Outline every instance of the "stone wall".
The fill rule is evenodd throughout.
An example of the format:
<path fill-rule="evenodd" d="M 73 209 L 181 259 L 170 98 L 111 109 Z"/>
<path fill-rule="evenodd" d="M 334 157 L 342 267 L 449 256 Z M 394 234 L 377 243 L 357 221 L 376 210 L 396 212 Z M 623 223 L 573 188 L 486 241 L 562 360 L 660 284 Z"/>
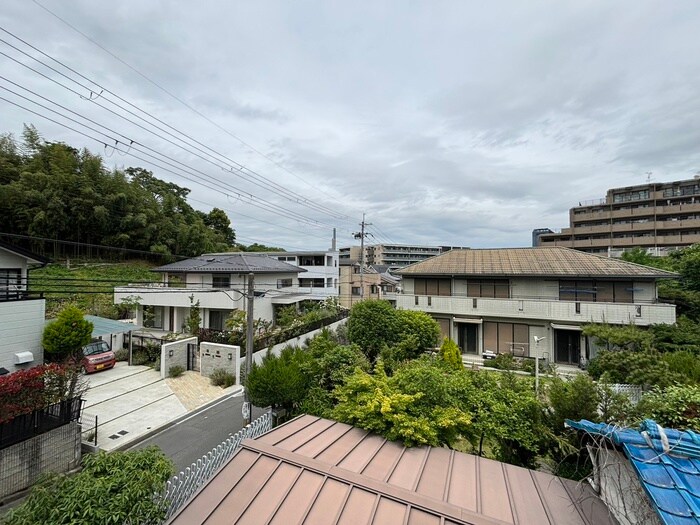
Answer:
<path fill-rule="evenodd" d="M 237 366 L 241 359 L 240 355 L 241 351 L 239 346 L 226 345 L 207 342 L 200 343 L 200 374 L 206 377 L 210 377 L 213 370 L 217 368 L 221 368 L 236 376 L 236 384 L 240 384 L 240 366 Z"/>
<path fill-rule="evenodd" d="M 192 337 L 175 341 L 163 344 L 161 348 L 161 367 L 160 371 L 162 379 L 168 377 L 170 367 L 178 365 L 187 371 L 188 359 L 188 344 L 197 344 L 198 340 L 197 337 Z"/>
<path fill-rule="evenodd" d="M 74 421 L 58 428 L 9 447 L 0 451 L 0 501 L 10 495 L 28 488 L 37 481 L 41 475 L 49 472 L 64 473 L 76 468 L 81 462 L 81 436 L 79 424 Z"/>

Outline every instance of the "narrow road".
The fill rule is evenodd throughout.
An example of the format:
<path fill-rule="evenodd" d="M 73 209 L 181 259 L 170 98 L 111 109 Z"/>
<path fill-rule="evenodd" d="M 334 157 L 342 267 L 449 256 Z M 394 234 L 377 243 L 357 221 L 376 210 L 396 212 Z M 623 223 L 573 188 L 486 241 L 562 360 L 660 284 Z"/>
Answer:
<path fill-rule="evenodd" d="M 167 456 L 174 461 L 176 472 L 182 471 L 245 426 L 241 411 L 243 400 L 243 394 L 233 397 L 227 397 L 204 410 L 196 412 L 183 420 L 155 435 L 135 445 L 130 450 L 142 449 L 148 446 L 155 445 L 159 446 Z M 261 416 L 267 410 L 253 407 L 253 419 Z"/>

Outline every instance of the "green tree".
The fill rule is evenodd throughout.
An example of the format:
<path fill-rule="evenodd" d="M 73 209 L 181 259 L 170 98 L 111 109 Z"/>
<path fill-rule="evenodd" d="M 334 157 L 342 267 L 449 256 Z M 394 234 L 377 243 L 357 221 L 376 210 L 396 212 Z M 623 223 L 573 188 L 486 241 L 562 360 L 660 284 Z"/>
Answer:
<path fill-rule="evenodd" d="M 621 326 L 595 323 L 584 325 L 582 331 L 583 335 L 594 338 L 598 345 L 604 345 L 609 350 L 648 350 L 652 348 L 653 337 L 652 333 L 637 326 L 630 324 Z"/>
<path fill-rule="evenodd" d="M 186 329 L 189 334 L 195 335 L 199 334 L 201 322 L 200 300 L 194 301 L 194 297 L 193 293 L 190 297 L 190 306 L 188 315 L 186 319 L 185 324 Z"/>
<path fill-rule="evenodd" d="M 461 353 L 459 348 L 456 343 L 449 338 L 445 337 L 440 348 L 440 357 L 447 365 L 456 370 L 463 368 Z"/>
<path fill-rule="evenodd" d="M 58 359 L 65 359 L 72 358 L 79 362 L 82 358 L 82 347 L 91 342 L 92 336 L 93 324 L 84 319 L 82 311 L 75 307 L 69 306 L 59 313 L 57 319 L 46 326 L 43 333 L 42 343 L 45 351 L 53 355 Z"/>
<path fill-rule="evenodd" d="M 348 335 L 351 342 L 357 344 L 371 361 L 375 359 L 384 345 L 390 346 L 398 342 L 400 331 L 397 318 L 396 311 L 388 301 L 378 300 L 366 300 L 353 305 L 347 324 L 348 328 Z"/>
<path fill-rule="evenodd" d="M 437 346 L 440 335 L 440 328 L 437 322 L 429 315 L 421 311 L 409 310 L 396 310 L 395 312 L 398 329 L 398 336 L 399 340 L 411 338 L 414 342 L 415 346 L 414 354 L 407 357 L 416 357 L 428 350 L 432 350 Z"/>
<path fill-rule="evenodd" d="M 264 407 L 268 406 L 285 408 L 289 413 L 294 411 L 295 407 L 304 400 L 311 385 L 308 373 L 308 363 L 310 356 L 307 352 L 297 347 L 285 347 L 278 356 L 268 351 L 259 366 L 255 361 L 245 384 L 254 405 Z"/>
<path fill-rule="evenodd" d="M 30 495 L 22 505 L 11 511 L 3 520 L 4 525 L 38 525 L 42 524 L 63 525 L 91 525 L 101 523 L 129 523 L 133 525 L 159 523 L 165 519 L 165 503 L 160 497 L 166 482 L 173 474 L 173 463 L 156 447 L 150 447 L 142 450 L 126 452 L 101 452 L 83 456 L 82 469 L 79 473 L 68 476 L 64 475 L 50 474 L 32 488 Z"/>
<path fill-rule="evenodd" d="M 658 388 L 644 395 L 636 408 L 635 412 L 638 419 L 652 419 L 663 426 L 680 430 L 691 430 L 696 432 L 700 431 L 700 385 L 674 385 L 666 388 Z"/>
<path fill-rule="evenodd" d="M 568 381 L 558 377 L 553 378 L 549 386 L 547 393 L 551 409 L 550 416 L 550 426 L 553 432 L 560 434 L 564 432 L 564 423 L 566 419 L 577 420 L 585 419 L 593 421 L 599 421 L 598 406 L 600 402 L 600 396 L 595 383 L 587 374 L 577 374 L 572 380 Z"/>

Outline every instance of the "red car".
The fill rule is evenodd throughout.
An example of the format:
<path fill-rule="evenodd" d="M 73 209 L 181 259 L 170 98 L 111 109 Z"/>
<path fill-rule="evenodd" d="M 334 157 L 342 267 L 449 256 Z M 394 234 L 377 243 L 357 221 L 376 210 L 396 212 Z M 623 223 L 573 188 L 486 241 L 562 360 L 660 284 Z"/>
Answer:
<path fill-rule="evenodd" d="M 90 373 L 111 368 L 115 366 L 116 360 L 114 353 L 106 342 L 100 340 L 94 341 L 83 347 L 83 357 L 80 370 L 84 373 Z"/>

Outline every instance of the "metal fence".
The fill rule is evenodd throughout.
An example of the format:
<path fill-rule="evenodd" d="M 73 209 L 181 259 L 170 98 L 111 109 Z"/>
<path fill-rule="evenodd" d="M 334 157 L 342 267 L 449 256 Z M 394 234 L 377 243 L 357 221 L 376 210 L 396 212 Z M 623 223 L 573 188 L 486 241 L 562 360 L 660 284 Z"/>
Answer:
<path fill-rule="evenodd" d="M 641 386 L 628 384 L 611 384 L 610 386 L 612 390 L 616 393 L 622 394 L 626 396 L 630 401 L 632 405 L 636 405 L 640 401 L 643 394 L 643 390 Z"/>
<path fill-rule="evenodd" d="M 272 429 L 272 415 L 268 412 L 226 440 L 200 459 L 168 481 L 162 497 L 166 504 L 166 520 L 173 516 L 178 509 L 194 494 L 196 490 L 209 480 L 216 473 L 218 469 L 226 463 L 240 447 L 243 440 L 257 437 Z"/>
<path fill-rule="evenodd" d="M 81 398 L 66 399 L 59 402 L 26 414 L 21 414 L 6 422 L 0 424 L 0 450 L 44 433 L 76 420 L 79 420 L 83 403 Z"/>
<path fill-rule="evenodd" d="M 97 446 L 98 428 L 98 414 L 93 414 L 83 411 L 80 418 L 79 422 L 81 426 L 81 439 L 83 443 L 89 443 Z"/>

